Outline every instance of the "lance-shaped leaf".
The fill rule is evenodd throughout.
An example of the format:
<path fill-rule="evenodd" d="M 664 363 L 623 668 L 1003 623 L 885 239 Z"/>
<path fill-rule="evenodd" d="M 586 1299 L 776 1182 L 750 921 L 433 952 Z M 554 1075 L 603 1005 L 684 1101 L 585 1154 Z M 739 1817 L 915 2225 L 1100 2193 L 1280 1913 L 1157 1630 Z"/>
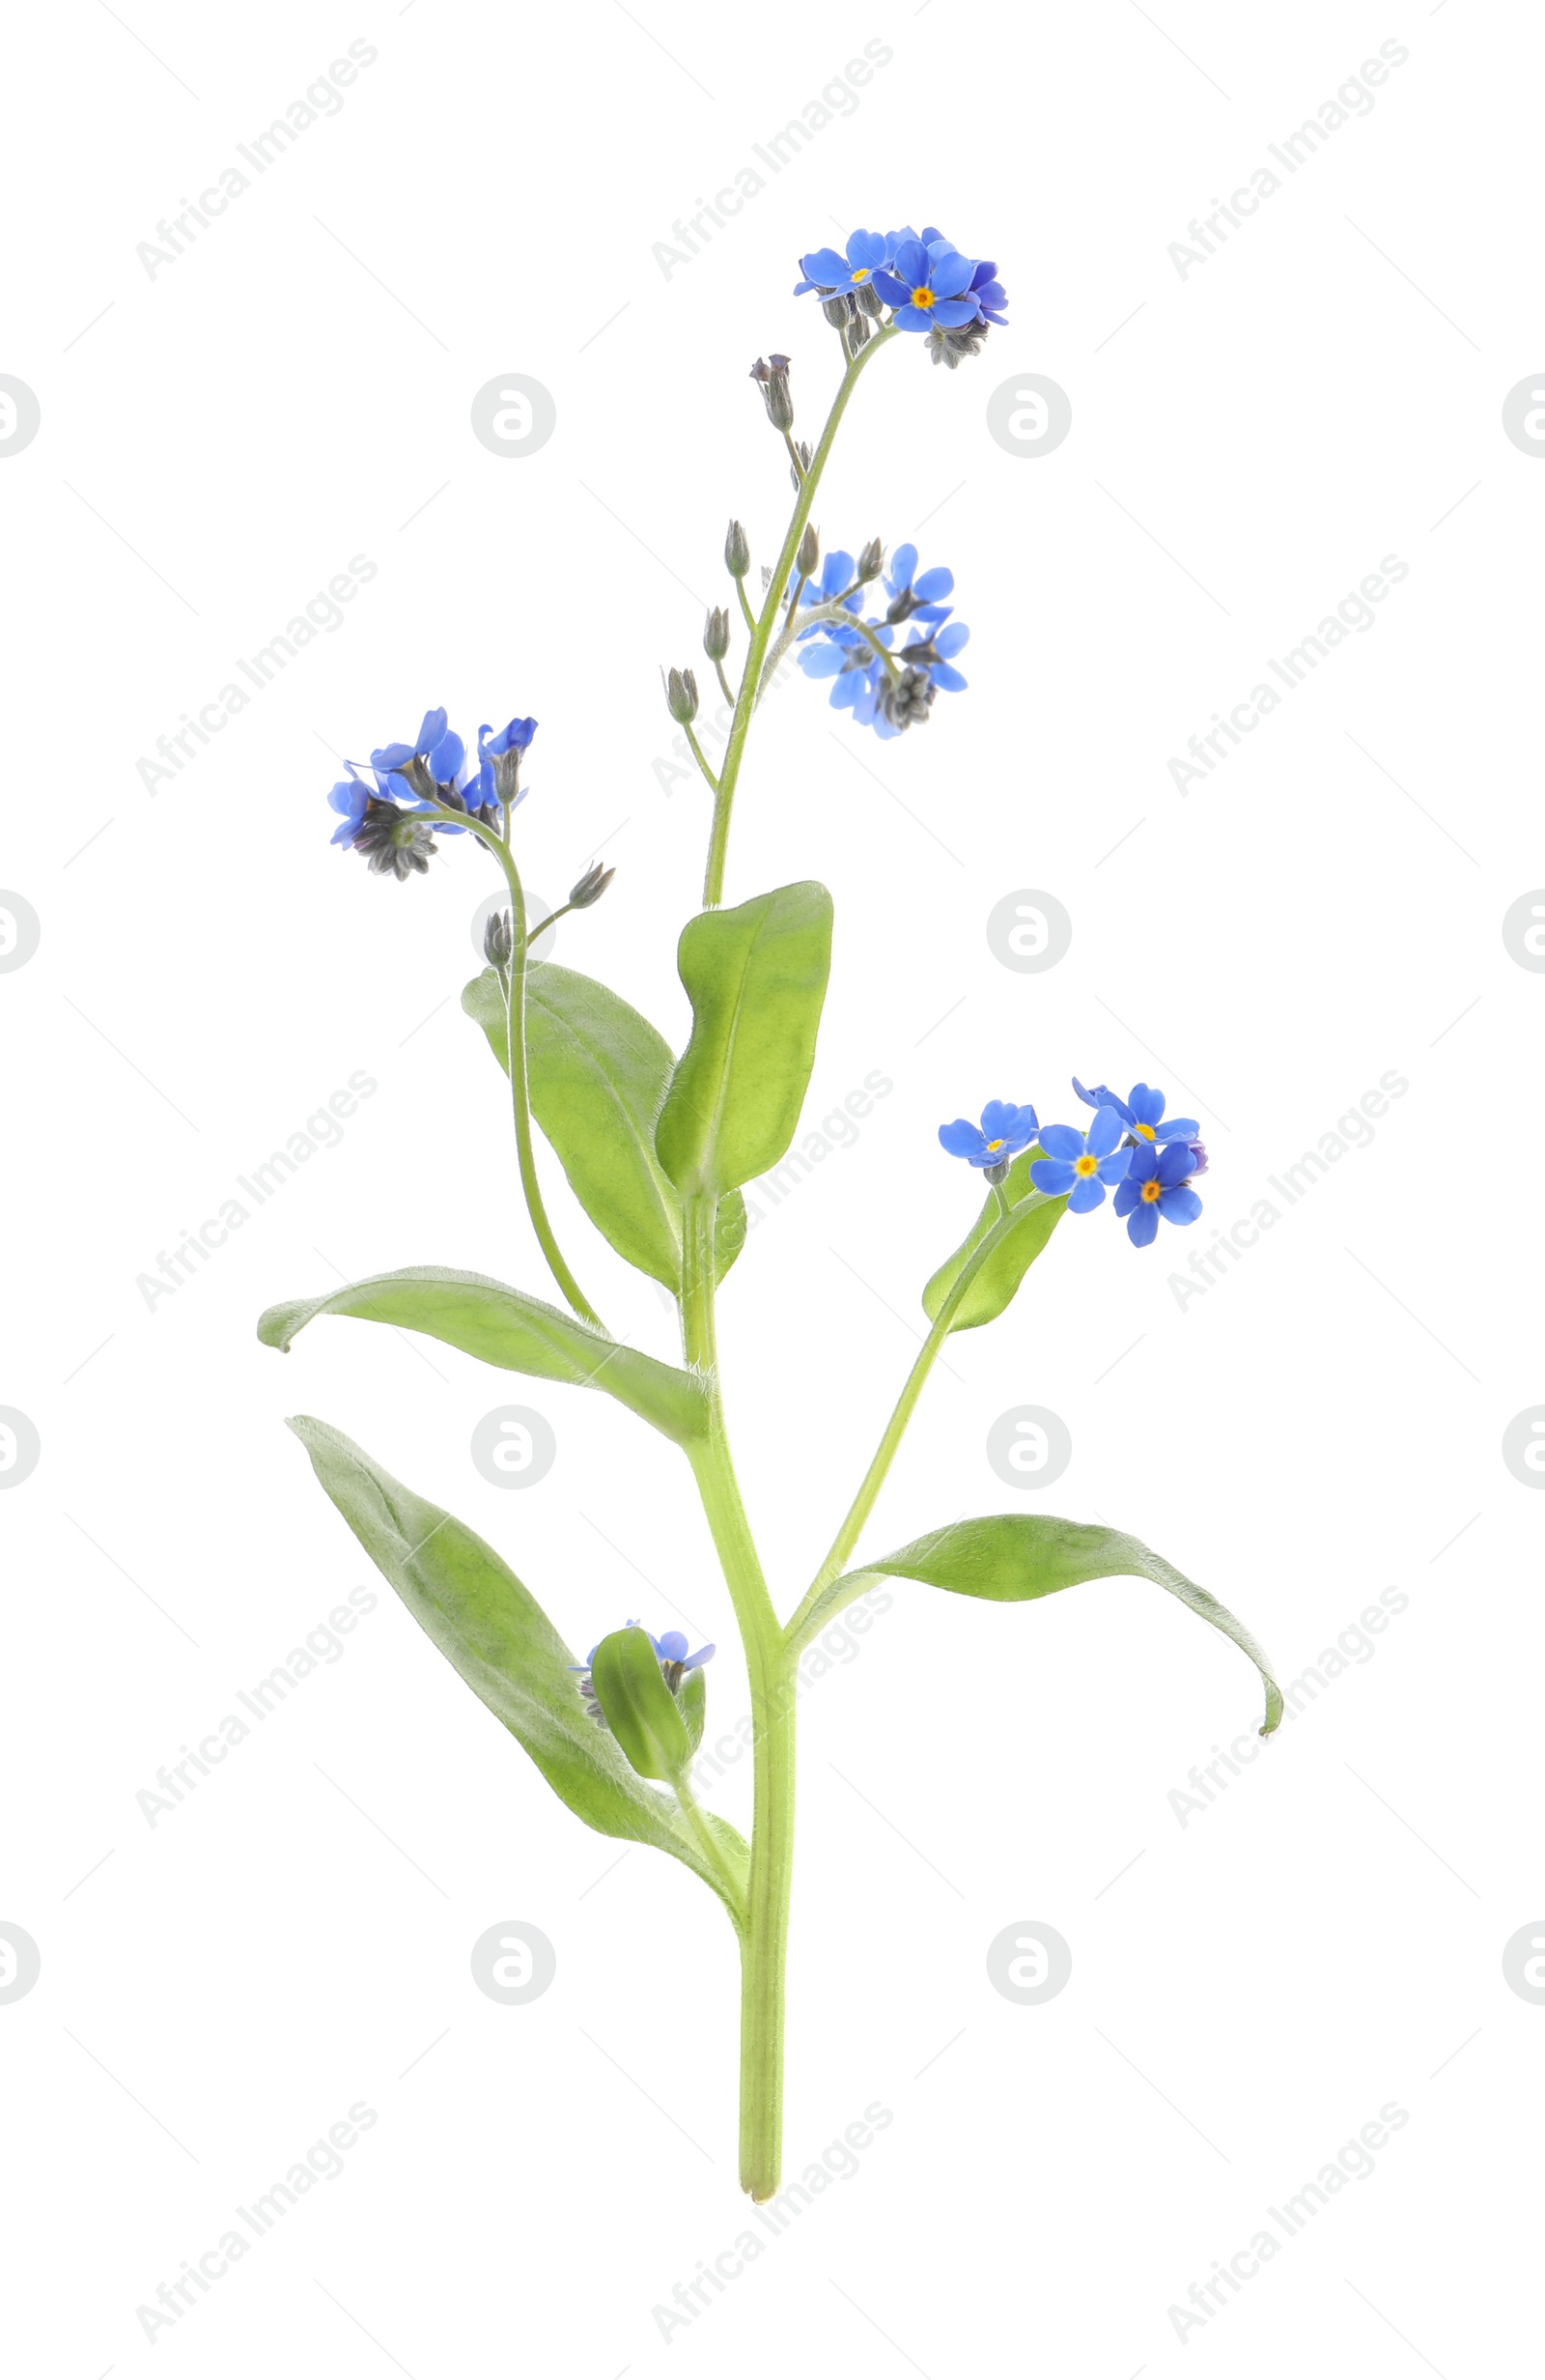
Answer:
<path fill-rule="evenodd" d="M 664 1169 L 683 1194 L 723 1194 L 778 1163 L 793 1139 L 810 1074 L 829 966 L 832 903 L 824 886 L 806 881 L 764 894 L 733 908 L 705 911 L 688 922 L 681 936 L 677 965 L 693 1007 L 692 1034 L 672 1077 L 657 1128 L 656 1145 Z"/>
<path fill-rule="evenodd" d="M 666 1783 L 680 1776 L 693 1753 L 686 1718 L 667 1683 L 650 1637 L 642 1628 L 632 1624 L 606 1636 L 595 1647 L 591 1663 L 592 1686 L 607 1723 L 633 1770 L 642 1776 Z"/>
<path fill-rule="evenodd" d="M 531 967 L 526 979 L 527 1062 L 532 1111 L 587 1215 L 623 1258 L 679 1295 L 682 1276 L 682 1201 L 656 1152 L 655 1130 L 675 1062 L 668 1045 L 649 1021 L 604 984 L 546 960 Z M 463 1008 L 481 1025 L 500 1067 L 508 1068 L 508 1017 L 499 975 L 492 966 L 465 986 Z M 744 1202 L 737 1192 L 719 1204 L 716 1237 L 717 1277 L 723 1279 L 744 1240 Z"/>
<path fill-rule="evenodd" d="M 298 1415 L 288 1424 L 304 1444 L 322 1485 L 378 1568 L 440 1652 L 522 1746 L 566 1805 L 597 1832 L 668 1851 L 715 1888 L 740 1927 L 748 1856 L 744 1839 L 722 1819 L 707 1819 L 718 1864 L 685 1827 L 672 1800 L 651 1788 L 632 1771 L 614 1739 L 589 1716 L 579 1692 L 575 1658 L 534 1598 L 492 1549 L 464 1523 L 397 1482 L 345 1435 L 320 1420 Z"/>
<path fill-rule="evenodd" d="M 428 1264 L 372 1277 L 318 1296 L 275 1305 L 260 1317 L 259 1340 L 287 1352 L 299 1330 L 319 1316 L 329 1314 L 367 1319 L 426 1333 L 502 1369 L 605 1391 L 683 1445 L 706 1429 L 707 1392 L 695 1375 L 613 1341 L 571 1315 L 485 1276 Z"/>
<path fill-rule="evenodd" d="M 926 1536 L 828 1586 L 801 1624 L 798 1641 L 804 1643 L 878 1575 L 909 1577 L 956 1593 L 1002 1602 L 1029 1601 L 1079 1584 L 1115 1576 L 1138 1576 L 1159 1585 L 1235 1643 L 1255 1665 L 1265 1686 L 1265 1736 L 1277 1729 L 1282 1714 L 1282 1697 L 1265 1654 L 1247 1629 L 1224 1605 L 1136 1538 L 1110 1528 L 1040 1516 L 1003 1514 L 964 1520 Z"/>
<path fill-rule="evenodd" d="M 1003 1189 L 1011 1206 L 1028 1203 L 1024 1213 L 974 1274 L 950 1323 L 950 1332 L 979 1326 L 997 1318 L 1011 1302 L 1028 1267 L 1044 1250 L 1068 1203 L 1065 1196 L 1050 1197 L 1036 1190 L 1028 1173 L 1029 1162 L 1041 1152 L 1033 1147 L 1013 1159 Z M 926 1283 L 922 1303 L 930 1320 L 936 1319 L 968 1259 L 1001 1217 L 997 1200 L 990 1189 L 982 1208 L 966 1239 Z"/>

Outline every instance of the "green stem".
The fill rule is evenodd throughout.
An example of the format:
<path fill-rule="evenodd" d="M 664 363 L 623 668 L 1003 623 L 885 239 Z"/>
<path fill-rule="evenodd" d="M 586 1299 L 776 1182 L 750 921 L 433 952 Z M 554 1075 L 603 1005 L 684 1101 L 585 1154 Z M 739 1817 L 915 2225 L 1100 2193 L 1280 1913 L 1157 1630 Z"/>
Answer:
<path fill-rule="evenodd" d="M 528 954 L 541 935 L 573 911 L 575 904 L 571 901 L 550 914 L 530 929 L 526 941 L 526 948 Z"/>
<path fill-rule="evenodd" d="M 791 1889 L 795 1796 L 795 1706 L 793 1669 L 765 1580 L 737 1483 L 718 1385 L 715 1304 L 715 1199 L 696 1196 L 687 1201 L 682 1312 L 684 1355 L 708 1377 L 710 1429 L 687 1448 L 742 1635 L 751 1693 L 754 1776 L 749 1879 L 741 1937 L 742 1991 L 740 2173 L 743 2187 L 759 2202 L 775 2196 L 780 2174 L 786 1951 Z"/>
<path fill-rule="evenodd" d="M 1027 1209 L 1049 1203 L 1039 1191 L 1010 1209 L 1006 1206 L 964 1262 L 944 1299 L 906 1380 L 860 1486 L 818 1572 L 784 1632 L 785 1643 L 796 1659 L 812 1633 L 812 1624 L 825 1616 L 820 1599 L 843 1569 L 873 1508 L 941 1349 L 969 1289 L 984 1263 Z"/>
<path fill-rule="evenodd" d="M 781 551 L 760 613 L 753 628 L 718 783 L 703 895 L 705 908 L 720 905 L 734 796 L 746 737 L 761 680 L 763 666 L 783 595 L 835 435 L 858 377 L 872 356 L 899 333 L 889 325 L 870 339 L 847 367 L 806 475 L 800 488 Z"/>
<path fill-rule="evenodd" d="M 702 774 L 717 799 L 720 791 L 720 781 L 711 768 L 689 722 L 684 722 L 684 735 Z"/>
<path fill-rule="evenodd" d="M 523 892 L 512 851 L 501 836 L 457 813 L 436 807 L 433 814 L 466 827 L 492 850 L 504 873 L 511 901 L 513 951 L 507 978 L 501 978 L 507 1011 L 506 1063 L 510 1086 L 520 1176 L 530 1221 L 552 1274 L 574 1312 L 597 1328 L 605 1328 L 597 1313 L 584 1296 L 563 1258 L 546 1211 L 536 1172 L 531 1127 L 525 1024 L 525 996 L 527 962 L 527 928 Z"/>

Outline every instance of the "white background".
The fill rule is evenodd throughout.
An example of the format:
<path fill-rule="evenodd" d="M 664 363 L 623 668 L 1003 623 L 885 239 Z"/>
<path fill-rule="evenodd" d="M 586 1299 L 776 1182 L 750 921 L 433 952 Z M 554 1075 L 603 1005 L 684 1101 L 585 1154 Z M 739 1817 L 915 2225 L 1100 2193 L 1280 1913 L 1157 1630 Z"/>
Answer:
<path fill-rule="evenodd" d="M 869 7 L 530 12 L 419 1 L 235 11 L 73 0 L 14 26 L 1 369 L 36 392 L 42 428 L 0 464 L 11 760 L 3 881 L 42 921 L 37 955 L 0 980 L 8 1073 L 8 1322 L 0 1398 L 41 1433 L 34 1474 L 3 1497 L 9 1816 L 0 1917 L 26 1928 L 42 1974 L 1 2007 L 10 2361 L 49 2380 L 184 2373 L 1162 2372 L 1447 2378 L 1525 2368 L 1535 2325 L 1540 2009 L 1508 1989 L 1503 1945 L 1542 1910 L 1536 1761 L 1538 1507 L 1500 1456 L 1513 1415 L 1545 1398 L 1536 1359 L 1539 979 L 1503 943 L 1503 913 L 1543 879 L 1537 754 L 1541 470 L 1501 429 L 1504 395 L 1541 364 L 1536 202 L 1541 29 L 1523 7 Z M 681 1044 L 674 938 L 695 904 L 708 824 L 670 747 L 658 664 L 695 660 L 733 509 L 774 553 L 788 475 L 745 374 L 758 351 L 794 355 L 801 432 L 813 436 L 838 374 L 834 334 L 791 291 L 797 255 L 857 224 L 935 223 L 1000 264 L 1013 326 L 956 376 L 904 341 L 864 377 L 817 509 L 829 543 L 915 533 L 973 629 L 967 692 L 885 747 L 797 682 L 769 706 L 743 780 L 728 896 L 818 873 L 838 910 L 811 1124 L 878 1071 L 894 1086 L 795 1194 L 769 1204 L 721 1302 L 727 1391 L 744 1486 L 783 1608 L 793 1607 L 864 1464 L 919 1323 L 918 1289 L 975 1209 L 937 1124 L 995 1094 L 1068 1116 L 1067 1077 L 1164 1085 L 1213 1151 L 1205 1222 L 1135 1253 L 1108 1212 L 1070 1223 L 995 1328 L 953 1340 L 864 1545 L 872 1554 L 966 1511 L 1049 1509 L 1140 1534 L 1246 1617 L 1300 1677 L 1389 1587 L 1409 1600 L 1216 1801 L 1182 1826 L 1169 1797 L 1259 1715 L 1249 1665 L 1175 1603 L 1131 1580 L 1016 1611 L 902 1588 L 803 1707 L 787 2168 L 794 2176 L 877 2100 L 894 2118 L 857 2163 L 668 2343 L 652 2310 L 746 2228 L 734 2146 L 736 1962 L 718 1906 L 683 1868 L 586 1833 L 381 1589 L 343 1657 L 152 1828 L 135 1801 L 368 1574 L 281 1417 L 322 1413 L 492 1538 L 572 1642 L 636 1613 L 717 1637 L 710 1725 L 746 1707 L 726 1602 L 684 1465 L 603 1399 L 490 1374 L 438 1346 L 328 1322 L 283 1360 L 258 1346 L 273 1299 L 425 1258 L 548 1285 L 519 1208 L 500 1080 L 459 999 L 481 856 L 452 844 L 431 880 L 384 885 L 326 843 L 335 756 L 411 732 L 426 706 L 541 723 L 520 816 L 527 880 L 552 902 L 595 853 L 619 873 L 604 905 L 559 934 Z M 135 2315 L 357 2100 L 378 2111 L 336 2177 L 149 2343 Z M 379 1087 L 349 1125 L 176 1292 L 149 1308 L 137 1280 L 361 1068 Z M 135 253 L 355 39 L 379 53 L 320 123 L 154 276 Z M 1282 189 L 1184 278 L 1166 251 L 1389 41 L 1410 56 Z M 1166 766 L 1393 554 L 1409 567 L 1356 634 L 1184 796 Z M 172 781 L 147 792 L 137 763 L 362 554 L 377 575 Z M 1183 2341 L 1169 2312 L 1385 2106 L 1409 2115 L 1351 2183 Z M 1277 1225 L 1184 1307 L 1169 1285 L 1388 1071 L 1410 1089 Z M 894 54 L 712 243 L 667 275 L 651 252 L 877 41 Z M 546 1167 L 575 1266 L 616 1330 L 669 1354 L 652 1286 L 624 1274 Z M 472 1427 L 523 1402 L 550 1420 L 558 1460 L 540 1484 L 502 1493 L 473 1470 Z M 1006 1409 L 1054 1410 L 1072 1433 L 1065 1477 L 1040 1494 L 1005 1488 L 984 1440 Z M 558 1978 L 538 2001 L 498 2006 L 475 1988 L 472 1942 L 520 1918 L 549 1936 Z M 1070 953 L 1039 976 L 994 957 L 985 921 L 1005 893 L 1053 892 L 1074 921 Z M 524 457 L 473 439 L 469 407 L 491 377 L 519 372 L 552 394 L 557 429 Z M 988 1941 L 1021 1919 L 1056 1927 L 1073 1979 L 1052 2003 L 996 1993 Z M 1068 392 L 1073 429 L 1054 455 L 1010 454 L 984 416 L 1018 373 Z"/>

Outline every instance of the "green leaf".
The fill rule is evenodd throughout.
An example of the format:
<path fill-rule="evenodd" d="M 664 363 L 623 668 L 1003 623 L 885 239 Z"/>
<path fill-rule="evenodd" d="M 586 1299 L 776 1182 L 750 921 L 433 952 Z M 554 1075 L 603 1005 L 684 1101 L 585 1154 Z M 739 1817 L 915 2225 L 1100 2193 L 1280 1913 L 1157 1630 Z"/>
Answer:
<path fill-rule="evenodd" d="M 979 1326 L 997 1318 L 1011 1302 L 1027 1268 L 1043 1251 L 1067 1206 L 1066 1196 L 1053 1198 L 1036 1191 L 1028 1171 L 1030 1160 L 1041 1155 L 1038 1148 L 1030 1148 L 1013 1160 L 1003 1187 L 1011 1206 L 1029 1200 L 1028 1209 L 989 1257 L 971 1282 L 950 1325 L 951 1332 Z M 966 1240 L 930 1279 L 923 1292 L 923 1309 L 934 1321 L 964 1264 L 1001 1212 L 992 1189 Z"/>
<path fill-rule="evenodd" d="M 563 1311 L 482 1275 L 427 1264 L 375 1276 L 322 1295 L 276 1305 L 260 1317 L 259 1340 L 287 1353 L 298 1330 L 323 1314 L 368 1319 L 429 1334 L 496 1367 L 571 1384 L 603 1389 L 682 1445 L 701 1434 L 707 1425 L 707 1391 L 695 1375 L 619 1344 Z"/>
<path fill-rule="evenodd" d="M 706 1715 L 706 1680 L 704 1670 L 700 1667 L 686 1673 L 682 1681 L 678 1698 L 686 1726 L 689 1758 L 694 1758 L 701 1744 Z"/>
<path fill-rule="evenodd" d="M 650 1637 L 641 1627 L 632 1624 L 605 1636 L 595 1648 L 591 1664 L 592 1684 L 608 1725 L 633 1770 L 642 1776 L 668 1783 L 682 1773 L 692 1751 L 685 1716 L 667 1684 Z"/>
<path fill-rule="evenodd" d="M 668 1045 L 648 1020 L 600 981 L 545 960 L 530 967 L 526 981 L 527 1062 L 532 1111 L 587 1215 L 625 1260 L 679 1295 L 682 1284 L 682 1199 L 656 1153 L 655 1129 L 675 1062 Z M 501 1068 L 508 1065 L 508 1022 L 498 972 L 491 967 L 463 990 L 463 1006 L 482 1027 Z M 744 1202 L 737 1196 L 720 1204 L 717 1237 L 717 1276 L 722 1280 L 744 1239 Z"/>
<path fill-rule="evenodd" d="M 1266 1688 L 1264 1736 L 1274 1731 L 1282 1716 L 1282 1698 L 1265 1654 L 1245 1626 L 1226 1607 L 1134 1537 L 1110 1528 L 1040 1516 L 1003 1515 L 964 1520 L 926 1536 L 829 1586 L 800 1632 L 806 1639 L 877 1575 L 911 1577 L 954 1593 L 1003 1602 L 1029 1601 L 1078 1584 L 1114 1576 L 1138 1576 L 1159 1585 L 1233 1641 L 1257 1667 Z"/>
<path fill-rule="evenodd" d="M 342 1433 L 313 1417 L 296 1416 L 288 1425 L 305 1445 L 318 1478 L 357 1539 L 421 1627 L 464 1680 L 520 1743 L 565 1804 L 597 1832 L 666 1850 L 714 1887 L 740 1927 L 748 1855 L 744 1839 L 721 1819 L 708 1822 L 725 1868 L 720 1874 L 679 1819 L 674 1802 L 646 1785 L 630 1767 L 616 1742 L 588 1715 L 577 1687 L 575 1658 L 534 1598 L 490 1546 L 465 1525 L 397 1482 Z"/>
<path fill-rule="evenodd" d="M 694 1009 L 691 1039 L 672 1077 L 655 1137 L 666 1173 L 684 1194 L 720 1194 L 775 1166 L 793 1140 L 811 1069 L 829 966 L 831 900 L 824 886 L 805 881 L 764 894 L 734 908 L 707 910 L 689 921 L 681 935 L 677 965 Z"/>

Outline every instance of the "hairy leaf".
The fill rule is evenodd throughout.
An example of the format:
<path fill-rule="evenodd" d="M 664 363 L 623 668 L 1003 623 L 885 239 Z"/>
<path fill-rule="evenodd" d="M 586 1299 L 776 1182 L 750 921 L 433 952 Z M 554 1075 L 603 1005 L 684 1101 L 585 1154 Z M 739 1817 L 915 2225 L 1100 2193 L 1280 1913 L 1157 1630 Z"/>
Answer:
<path fill-rule="evenodd" d="M 612 1737 L 589 1716 L 578 1690 L 576 1660 L 534 1598 L 491 1547 L 464 1524 L 397 1482 L 340 1431 L 313 1417 L 296 1416 L 288 1425 L 303 1442 L 322 1485 L 364 1548 L 438 1650 L 523 1747 L 565 1804 L 599 1833 L 655 1846 L 679 1859 L 716 1890 L 739 1927 L 748 1857 L 744 1840 L 721 1819 L 708 1821 L 728 1872 L 728 1884 L 682 1823 L 673 1802 L 637 1777 Z"/>
<path fill-rule="evenodd" d="M 656 1132 L 657 1149 L 667 1174 L 683 1193 L 722 1194 L 776 1165 L 793 1139 L 810 1075 L 829 966 L 832 903 L 824 886 L 805 881 L 758 896 L 737 907 L 705 911 L 689 921 L 681 936 L 677 964 L 694 1008 L 691 1037 L 671 1080 Z"/>
<path fill-rule="evenodd" d="M 1220 1601 L 1134 1537 L 1107 1527 L 1032 1515 L 1002 1515 L 967 1519 L 928 1535 L 828 1586 L 801 1629 L 803 1642 L 878 1575 L 909 1577 L 959 1594 L 1004 1602 L 1029 1601 L 1081 1583 L 1115 1576 L 1138 1576 L 1158 1584 L 1236 1644 L 1255 1665 L 1265 1685 L 1265 1735 L 1275 1731 L 1282 1716 L 1282 1698 L 1266 1656 L 1247 1628 Z"/>
<path fill-rule="evenodd" d="M 1025 1212 L 974 1275 L 950 1324 L 951 1332 L 980 1326 L 997 1318 L 1011 1302 L 1028 1267 L 1043 1251 L 1067 1206 L 1066 1196 L 1051 1197 L 1036 1191 L 1028 1174 L 1029 1161 L 1041 1152 L 1033 1147 L 1013 1160 L 1003 1189 L 1011 1206 L 1029 1201 Z M 998 1202 L 990 1188 L 981 1211 L 963 1243 L 930 1279 L 923 1291 L 923 1308 L 931 1321 L 935 1319 L 966 1261 L 1000 1216 Z"/>
<path fill-rule="evenodd" d="M 548 960 L 531 965 L 526 978 L 527 1060 L 532 1111 L 587 1215 L 625 1260 L 680 1294 L 683 1229 L 681 1197 L 657 1155 L 654 1131 L 675 1062 L 668 1045 L 647 1019 L 601 982 Z M 482 1027 L 502 1068 L 508 1065 L 508 1017 L 498 974 L 492 966 L 464 989 L 463 1006 Z M 744 1203 L 737 1192 L 721 1201 L 717 1221 L 716 1276 L 722 1280 L 744 1240 Z"/>
<path fill-rule="evenodd" d="M 707 1392 L 695 1375 L 615 1342 L 571 1315 L 485 1276 L 428 1264 L 373 1277 L 318 1296 L 275 1305 L 260 1317 L 258 1338 L 286 1353 L 298 1331 L 322 1314 L 368 1319 L 423 1332 L 503 1369 L 576 1385 L 604 1389 L 677 1442 L 686 1443 L 706 1429 Z"/>

